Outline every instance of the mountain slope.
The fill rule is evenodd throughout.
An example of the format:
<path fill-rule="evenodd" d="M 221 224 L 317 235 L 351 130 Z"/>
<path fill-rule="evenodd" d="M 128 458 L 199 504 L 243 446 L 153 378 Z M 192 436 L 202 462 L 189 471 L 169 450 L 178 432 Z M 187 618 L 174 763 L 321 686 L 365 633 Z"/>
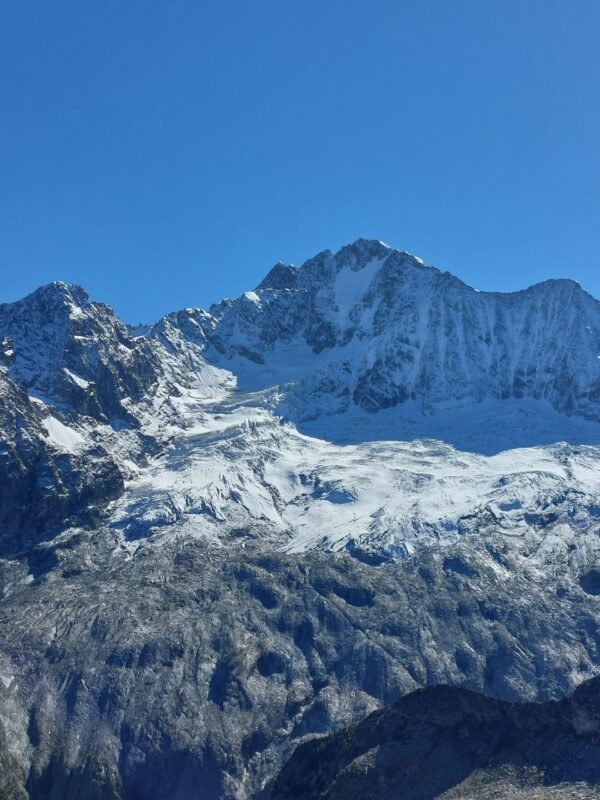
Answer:
<path fill-rule="evenodd" d="M 92 302 L 81 287 L 55 283 L 41 288 L 19 302 L 0 305 L 0 427 L 4 457 L 0 461 L 0 539 L 14 542 L 64 527 L 70 516 L 80 514 L 80 523 L 87 524 L 89 506 L 97 510 L 123 491 L 125 479 L 130 478 L 160 445 L 162 424 L 176 416 L 170 401 L 181 394 L 180 383 L 202 395 L 218 396 L 222 386 L 232 383 L 225 373 L 206 364 L 191 342 L 183 348 L 165 347 L 159 338 L 135 337 L 108 306 Z"/>
<path fill-rule="evenodd" d="M 78 531 L 31 553 L 29 562 L 2 562 L 0 622 L 0 719 L 11 731 L 11 751 L 34 790 L 33 798 L 147 800 L 239 800 L 268 795 L 269 782 L 303 736 L 332 731 L 421 686 L 444 682 L 512 700 L 559 697 L 598 669 L 599 618 L 591 565 L 594 537 L 579 535 L 562 543 L 537 541 L 540 569 L 525 553 L 536 546 L 531 540 L 514 548 L 508 538 L 490 535 L 484 543 L 469 536 L 456 545 L 423 547 L 411 558 L 371 565 L 347 554 L 305 553 L 287 556 L 242 535 L 219 547 L 187 532 L 156 542 L 141 539 L 134 557 L 116 546 L 115 531 Z"/>
<path fill-rule="evenodd" d="M 59 530 L 72 513 L 86 511 L 79 519 L 82 524 L 97 524 L 98 508 L 120 495 L 124 488 L 123 477 L 116 463 L 99 443 L 88 441 L 76 430 L 65 424 L 59 417 L 42 411 L 39 404 L 31 400 L 23 388 L 11 380 L 0 369 L 0 532 L 4 533 L 4 547 L 20 548 L 32 536 L 48 535 Z"/>
<path fill-rule="evenodd" d="M 519 798 L 600 798 L 600 678 L 584 683 L 570 698 L 558 702 L 511 704 L 459 689 L 442 686 L 428 688 L 406 696 L 394 705 L 375 712 L 359 723 L 325 738 L 313 739 L 299 746 L 277 779 L 271 796 L 272 800 L 317 800 L 344 800 L 359 797 L 365 800 L 430 800 L 444 798 L 515 800 Z"/>

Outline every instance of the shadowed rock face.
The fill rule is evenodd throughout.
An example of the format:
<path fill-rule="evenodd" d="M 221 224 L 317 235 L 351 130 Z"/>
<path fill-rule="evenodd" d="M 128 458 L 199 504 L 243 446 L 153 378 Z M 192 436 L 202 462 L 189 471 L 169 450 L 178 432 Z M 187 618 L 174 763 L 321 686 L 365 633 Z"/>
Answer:
<path fill-rule="evenodd" d="M 9 377 L 43 400 L 48 400 L 62 410 L 88 416 L 104 422 L 111 421 L 117 424 L 133 424 L 135 420 L 123 405 L 122 400 L 138 401 L 156 385 L 161 371 L 157 350 L 151 340 L 132 337 L 111 308 L 103 304 L 91 302 L 86 292 L 79 286 L 69 286 L 58 282 L 43 287 L 18 302 L 0 305 L 0 338 L 10 355 L 6 360 Z"/>
<path fill-rule="evenodd" d="M 432 800 L 436 798 L 554 798 L 600 798 L 600 677 L 580 686 L 570 698 L 556 702 L 511 704 L 461 689 L 439 686 L 414 692 L 391 706 L 375 712 L 362 721 L 328 737 L 309 740 L 299 746 L 274 783 L 271 800 L 372 800 Z"/>
<path fill-rule="evenodd" d="M 41 288 L 21 301 L 0 306 L 0 543 L 10 549 L 22 546 L 31 538 L 43 538 L 61 529 L 74 514 L 82 524 L 95 524 L 99 509 L 123 492 L 123 473 L 103 446 L 106 432 L 90 437 L 82 434 L 80 427 L 110 423 L 115 429 L 140 426 L 126 405 L 143 399 L 157 382 L 160 365 L 152 341 L 134 339 L 109 307 L 91 302 L 84 290 L 77 286 L 56 283 Z M 49 434 L 49 426 L 67 438 L 62 442 Z"/>
<path fill-rule="evenodd" d="M 58 528 L 73 514 L 88 508 L 87 519 L 80 522 L 94 523 L 98 508 L 121 493 L 123 489 L 123 478 L 117 465 L 102 446 L 91 444 L 79 452 L 62 452 L 52 447 L 44 423 L 45 418 L 38 406 L 31 402 L 26 392 L 0 370 L 0 534 L 4 549 L 18 548 L 30 539 L 50 534 Z"/>

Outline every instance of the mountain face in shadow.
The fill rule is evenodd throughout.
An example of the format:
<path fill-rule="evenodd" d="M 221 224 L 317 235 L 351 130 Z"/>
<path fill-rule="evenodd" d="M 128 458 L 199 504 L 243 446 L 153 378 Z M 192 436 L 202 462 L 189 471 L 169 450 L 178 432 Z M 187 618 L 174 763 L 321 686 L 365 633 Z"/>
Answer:
<path fill-rule="evenodd" d="M 401 800 L 449 800 L 533 798 L 600 798 L 600 677 L 581 684 L 571 697 L 560 701 L 512 704 L 462 689 L 438 686 L 416 691 L 390 706 L 372 713 L 364 720 L 330 736 L 308 740 L 299 746 L 274 783 L 271 800 Z"/>

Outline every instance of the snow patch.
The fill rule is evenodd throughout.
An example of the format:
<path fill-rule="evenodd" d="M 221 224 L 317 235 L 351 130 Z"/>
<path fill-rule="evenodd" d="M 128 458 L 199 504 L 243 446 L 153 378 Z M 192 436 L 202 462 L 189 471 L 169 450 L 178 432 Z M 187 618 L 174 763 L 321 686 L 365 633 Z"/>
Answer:
<path fill-rule="evenodd" d="M 346 318 L 351 310 L 358 304 L 366 293 L 373 279 L 383 264 L 383 259 L 373 259 L 361 269 L 355 271 L 348 267 L 344 267 L 336 276 L 334 287 L 334 293 L 335 303 L 342 318 Z"/>
<path fill-rule="evenodd" d="M 51 443 L 58 449 L 70 453 L 74 453 L 82 449 L 85 445 L 85 439 L 79 432 L 65 425 L 55 417 L 49 416 L 44 419 L 43 423 Z"/>
<path fill-rule="evenodd" d="M 64 368 L 64 372 L 69 378 L 73 382 L 81 388 L 86 389 L 90 387 L 90 382 L 84 379 L 72 372 L 68 369 Z"/>

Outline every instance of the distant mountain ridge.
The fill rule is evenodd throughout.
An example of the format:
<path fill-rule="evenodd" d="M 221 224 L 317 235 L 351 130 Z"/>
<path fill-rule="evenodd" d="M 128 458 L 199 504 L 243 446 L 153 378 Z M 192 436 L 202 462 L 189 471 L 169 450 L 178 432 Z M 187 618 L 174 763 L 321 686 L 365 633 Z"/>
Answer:
<path fill-rule="evenodd" d="M 82 287 L 53 283 L 14 303 L 0 305 L 0 329 L 9 376 L 28 389 L 48 393 L 50 399 L 91 416 L 129 415 L 120 400 L 139 401 L 165 370 L 156 340 L 172 353 L 186 354 L 175 378 L 189 382 L 191 368 L 199 374 L 206 365 L 197 356 L 202 353 L 207 361 L 233 370 L 238 366 L 251 383 L 262 384 L 267 376 L 276 379 L 279 366 L 283 383 L 297 372 L 296 399 L 304 390 L 324 394 L 335 394 L 340 400 L 331 410 L 344 411 L 352 402 L 372 412 L 414 399 L 430 412 L 442 403 L 478 402 L 488 396 L 500 399 L 529 397 L 546 400 L 560 412 L 600 420 L 600 303 L 571 280 L 550 280 L 513 293 L 478 292 L 448 273 L 425 265 L 420 259 L 376 241 L 360 239 L 334 254 L 326 250 L 298 267 L 277 263 L 254 291 L 213 305 L 209 312 L 191 308 L 169 314 L 147 330 L 147 335 L 133 335 L 106 304 L 91 303 Z M 264 377 L 260 366 L 275 362 Z M 285 350 L 286 367 L 279 361 Z"/>

